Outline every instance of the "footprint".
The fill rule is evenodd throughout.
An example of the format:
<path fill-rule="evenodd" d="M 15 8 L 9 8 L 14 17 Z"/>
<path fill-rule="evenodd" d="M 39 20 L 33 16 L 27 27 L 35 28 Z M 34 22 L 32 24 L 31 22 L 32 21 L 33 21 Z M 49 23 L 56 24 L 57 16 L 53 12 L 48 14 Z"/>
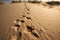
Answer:
<path fill-rule="evenodd" d="M 32 19 L 30 17 L 26 17 L 28 19 Z"/>
<path fill-rule="evenodd" d="M 26 7 L 27 11 L 31 11 L 27 8 Z"/>
<path fill-rule="evenodd" d="M 33 32 L 31 32 L 35 37 L 39 38 L 40 37 L 36 34 L 38 33 Z"/>
<path fill-rule="evenodd" d="M 27 17 L 24 15 L 22 15 L 22 17 Z"/>
<path fill-rule="evenodd" d="M 16 27 L 20 27 L 20 25 L 19 24 L 15 24 Z"/>
<path fill-rule="evenodd" d="M 23 23 L 26 21 L 23 20 L 19 20 Z"/>
<path fill-rule="evenodd" d="M 31 32 L 35 29 L 31 27 L 33 26 L 27 26 L 27 29 Z"/>
<path fill-rule="evenodd" d="M 21 20 L 18 19 L 15 21 L 19 22 Z"/>
<path fill-rule="evenodd" d="M 30 14 L 28 11 L 27 14 Z"/>
<path fill-rule="evenodd" d="M 22 32 L 18 32 L 20 37 L 22 36 Z"/>

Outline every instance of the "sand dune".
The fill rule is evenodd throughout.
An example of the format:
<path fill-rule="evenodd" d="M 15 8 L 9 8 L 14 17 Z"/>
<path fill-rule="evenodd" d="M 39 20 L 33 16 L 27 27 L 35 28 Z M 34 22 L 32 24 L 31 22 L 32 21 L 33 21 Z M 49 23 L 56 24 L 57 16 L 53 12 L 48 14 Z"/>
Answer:
<path fill-rule="evenodd" d="M 31 3 L 14 3 L 14 4 L 9 4 L 9 5 L 8 4 L 5 4 L 5 5 L 0 5 L 0 8 L 1 10 L 0 10 L 0 13 L 1 13 L 1 20 L 0 21 L 1 21 L 1 25 L 0 26 L 2 27 L 0 29 L 4 29 L 4 30 L 0 31 L 1 33 L 0 34 L 1 36 L 0 37 L 1 39 L 0 40 L 4 40 L 5 39 L 5 40 L 60 40 L 60 23 L 59 20 L 60 20 L 60 14 L 59 15 L 60 11 L 54 10 L 53 9 L 48 9 L 48 8 L 40 7 L 40 6 Z M 3 36 L 3 39 L 2 39 Z M 5 24 L 3 25 L 3 24 Z M 3 23 L 4 22 L 4 23 Z M 9 25 L 8 24 L 9 24 Z"/>

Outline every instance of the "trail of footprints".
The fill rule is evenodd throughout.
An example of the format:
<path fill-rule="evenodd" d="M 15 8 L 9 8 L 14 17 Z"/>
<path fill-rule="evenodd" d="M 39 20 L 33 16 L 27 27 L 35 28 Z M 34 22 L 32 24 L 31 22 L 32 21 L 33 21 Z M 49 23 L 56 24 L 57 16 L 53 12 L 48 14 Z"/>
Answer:
<path fill-rule="evenodd" d="M 33 24 L 32 24 L 32 20 L 34 20 L 30 17 L 30 9 L 28 9 L 25 3 L 26 9 L 25 12 L 21 16 L 19 19 L 16 19 L 16 21 L 14 21 L 14 25 L 11 27 L 12 28 L 12 32 L 11 32 L 12 35 L 11 36 L 12 36 L 12 40 L 31 40 L 31 39 L 27 39 L 25 38 L 26 36 L 24 38 L 24 31 L 27 35 L 28 36 L 28 34 L 32 34 L 30 36 L 32 35 L 32 37 L 33 39 L 32 40 L 36 39 L 37 40 L 37 38 L 40 38 L 40 35 L 36 31 L 35 27 L 33 26 Z M 42 31 L 42 30 L 39 30 L 39 31 Z M 36 38 L 33 38 L 33 37 L 36 37 Z M 27 16 L 27 15 L 29 15 Z M 29 33 L 27 34 L 27 33 Z M 14 38 L 15 37 L 15 38 Z M 24 39 L 25 38 L 25 39 Z M 40 40 L 40 39 L 39 40 Z"/>
<path fill-rule="evenodd" d="M 34 20 L 34 18 L 31 17 L 31 15 L 30 15 L 30 8 L 28 8 L 26 4 L 24 4 L 25 5 L 25 9 L 24 12 L 22 14 L 19 19 L 19 18 L 14 21 L 14 25 L 11 28 L 12 29 L 11 36 L 12 36 L 12 40 L 57 40 L 55 38 L 57 38 L 55 37 L 56 35 L 53 35 L 53 34 L 55 34 L 56 32 L 54 31 L 54 33 L 53 33 L 53 30 L 51 28 L 48 28 L 52 26 L 46 27 L 43 26 L 44 29 L 42 29 L 41 25 L 40 25 L 40 23 L 39 24 L 37 23 L 38 21 L 36 19 Z M 47 30 L 48 32 L 45 32 Z M 60 36 L 58 33 L 59 36 Z M 45 30 L 45 29 L 47 29 Z M 50 29 L 51 29 L 51 30 Z M 51 31 L 52 30 L 52 31 Z M 51 34 L 51 35 L 50 35 Z M 51 35 L 52 35 L 52 36 Z M 51 36 L 51 37 L 50 36 Z M 60 39 L 60 38 L 59 39 Z"/>

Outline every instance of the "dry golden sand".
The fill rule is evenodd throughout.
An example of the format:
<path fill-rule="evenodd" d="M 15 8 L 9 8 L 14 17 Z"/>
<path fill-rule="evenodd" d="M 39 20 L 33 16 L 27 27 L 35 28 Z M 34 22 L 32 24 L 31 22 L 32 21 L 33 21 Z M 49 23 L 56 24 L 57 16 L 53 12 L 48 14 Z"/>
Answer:
<path fill-rule="evenodd" d="M 5 40 L 60 40 L 60 11 L 57 10 L 49 9 L 48 8 L 40 7 L 40 6 L 31 3 L 26 3 L 26 4 L 25 3 L 14 3 L 14 4 L 9 4 L 9 5 L 8 4 L 5 4 L 5 5 L 0 5 L 0 18 L 1 18 L 0 23 L 1 25 L 0 25 L 0 30 L 2 30 L 2 31 L 0 31 L 0 35 L 2 35 L 0 36 L 1 39 L 0 40 L 4 40 L 5 39 Z M 10 31 L 8 32 L 8 29 L 11 28 L 12 31 L 10 32 Z M 26 28 L 30 26 L 31 28 Z M 7 31 L 8 33 L 11 33 L 7 35 Z M 25 17 L 22 17 L 23 14 Z M 30 18 L 26 18 L 26 17 L 30 17 Z M 23 24 L 21 20 L 23 20 Z M 29 14 L 27 14 L 27 11 Z M 19 21 L 16 21 L 18 19 Z M 13 21 L 15 22 L 13 23 Z M 11 35 L 11 37 L 9 37 Z M 30 19 L 30 18 L 32 18 Z M 18 24 L 18 26 L 17 25 Z M 19 26 L 19 28 L 18 27 Z M 17 30 L 17 29 L 19 29 Z M 15 30 L 13 31 L 13 30 Z M 4 37 L 2 38 L 2 37 Z M 19 25 L 20 25 L 20 26 Z M 12 38 L 12 39 L 11 39 Z"/>

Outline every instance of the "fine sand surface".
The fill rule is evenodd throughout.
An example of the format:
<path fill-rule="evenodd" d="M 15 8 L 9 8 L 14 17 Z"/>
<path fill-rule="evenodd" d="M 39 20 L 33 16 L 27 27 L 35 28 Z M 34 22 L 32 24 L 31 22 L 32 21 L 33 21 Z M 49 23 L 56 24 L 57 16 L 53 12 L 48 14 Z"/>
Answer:
<path fill-rule="evenodd" d="M 17 39 L 18 40 L 60 40 L 60 11 L 56 10 L 43 7 L 30 3 L 25 3 L 27 4 L 23 3 L 11 3 L 13 4 L 8 4 L 0 5 L 0 40 L 10 40 L 14 39 L 13 40 Z M 21 27 L 20 26 L 18 30 L 16 30 L 14 31 L 18 34 L 14 34 L 16 35 L 11 37 L 11 26 L 13 28 L 15 28 L 13 27 L 18 28 L 14 26 L 16 24 L 18 23 Z M 19 20 L 24 20 L 24 23 L 19 22 L 21 21 L 16 22 L 17 18 Z M 23 33 L 19 36 L 18 32 L 16 31 L 20 30 L 19 31 L 19 32 Z M 28 27 L 27 29 L 27 26 L 31 26 L 30 30 Z M 27 20 L 27 17 L 30 17 L 31 19 L 28 18 Z M 23 15 L 26 17 L 21 17 Z M 31 29 L 32 28 L 34 29 Z M 31 32 L 31 30 L 32 30 L 32 31 Z M 13 33 L 12 32 L 12 34 L 13 34 Z M 14 38 L 14 37 L 15 37 L 16 38 Z M 12 38 L 12 39 L 11 39 L 11 38 Z"/>

